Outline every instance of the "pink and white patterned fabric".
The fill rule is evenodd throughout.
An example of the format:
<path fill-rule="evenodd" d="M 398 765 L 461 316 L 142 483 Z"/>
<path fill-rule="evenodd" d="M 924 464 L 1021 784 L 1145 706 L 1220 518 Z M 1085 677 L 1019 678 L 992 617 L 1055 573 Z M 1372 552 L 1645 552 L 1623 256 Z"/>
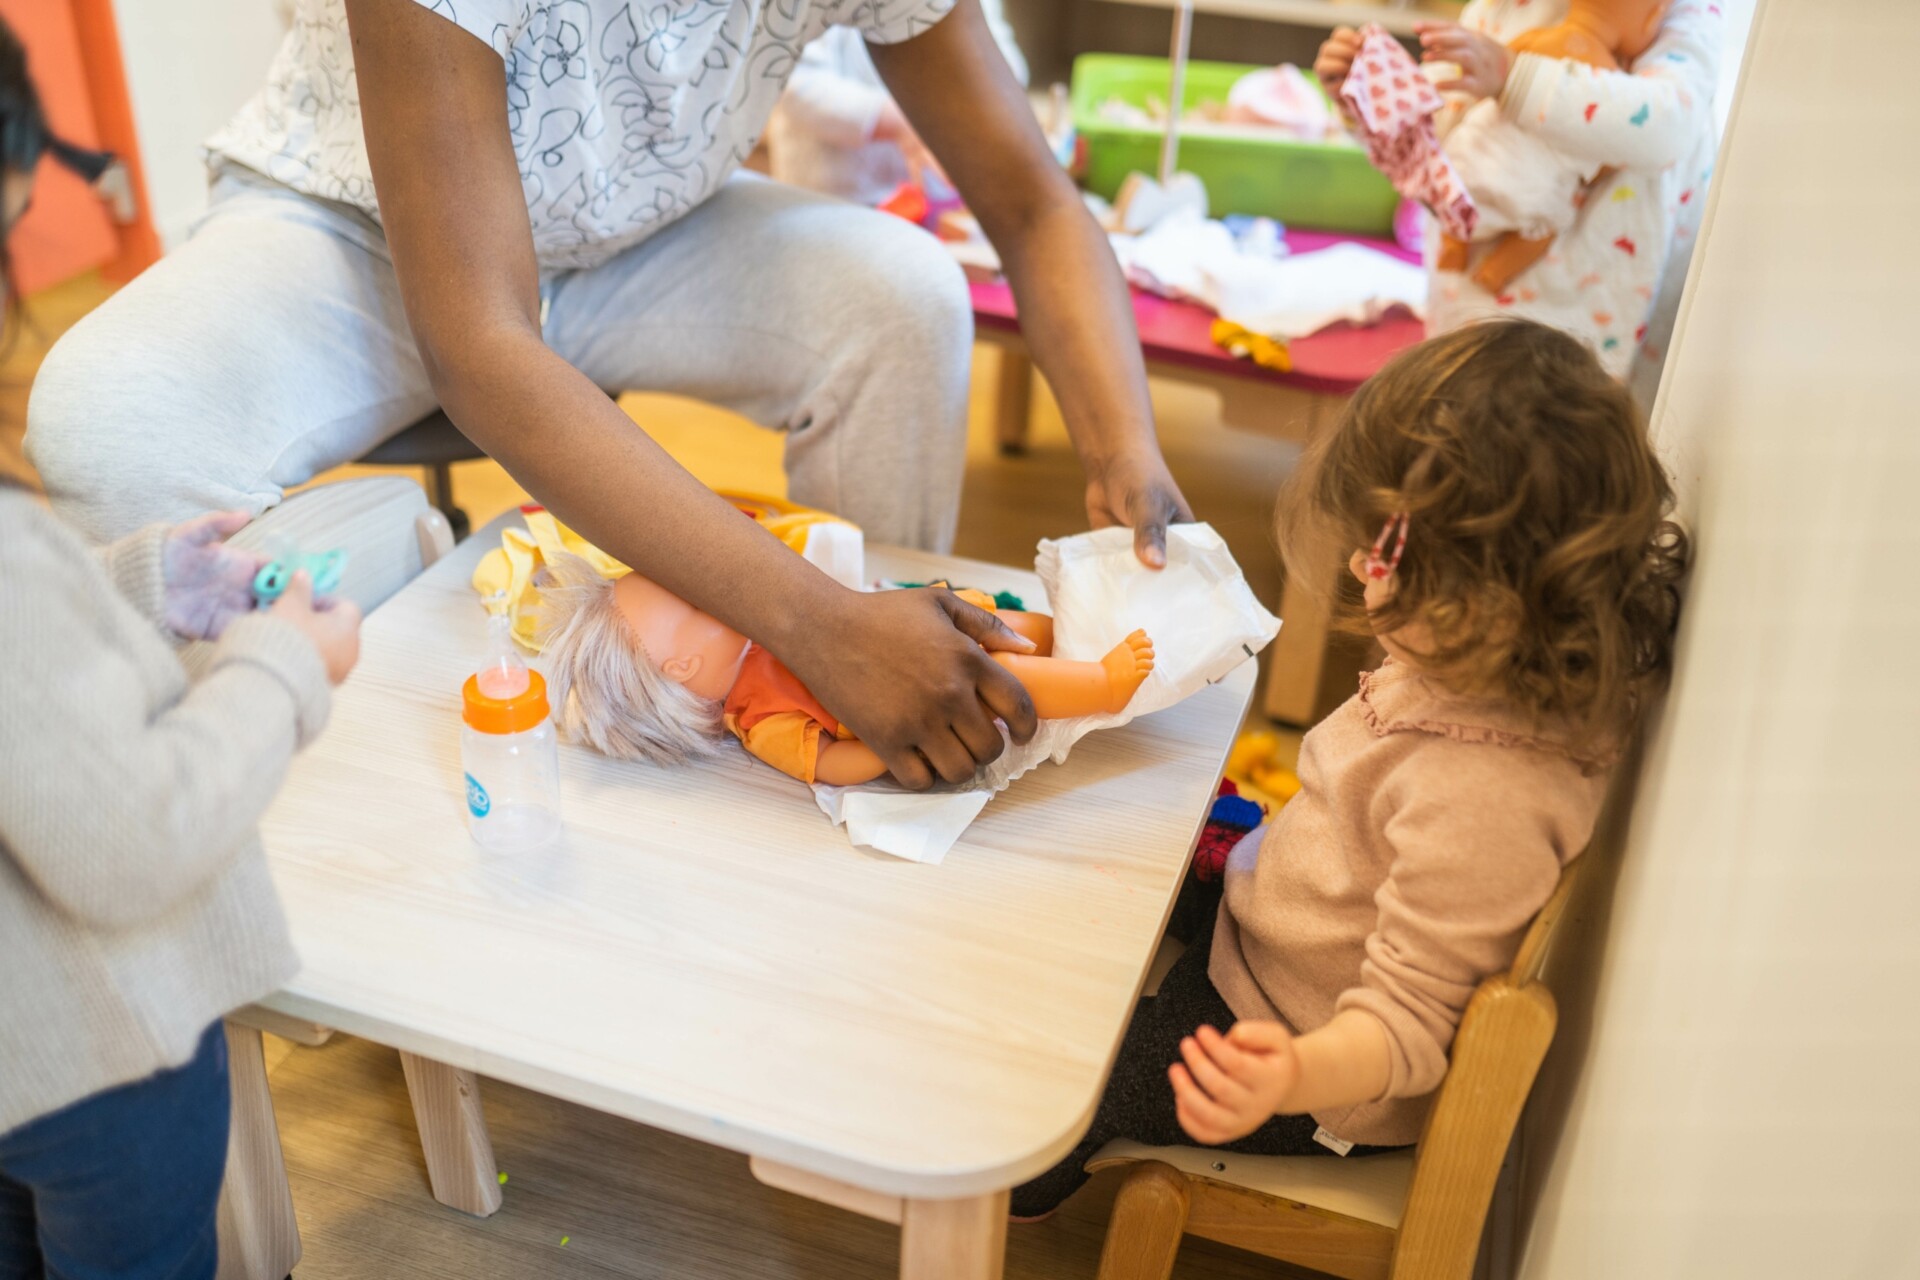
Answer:
<path fill-rule="evenodd" d="M 1371 24 L 1363 30 L 1363 43 L 1339 92 L 1358 123 L 1372 163 L 1390 178 L 1402 195 L 1429 205 L 1446 234 L 1463 241 L 1472 240 L 1478 217 L 1476 204 L 1437 140 L 1434 118 L 1444 101 L 1403 47 L 1380 27 Z"/>

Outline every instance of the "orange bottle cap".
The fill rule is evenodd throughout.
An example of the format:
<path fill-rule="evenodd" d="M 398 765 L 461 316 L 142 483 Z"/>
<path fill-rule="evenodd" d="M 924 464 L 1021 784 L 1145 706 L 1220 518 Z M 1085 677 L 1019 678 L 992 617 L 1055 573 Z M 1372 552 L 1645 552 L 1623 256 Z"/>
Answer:
<path fill-rule="evenodd" d="M 548 718 L 550 711 L 544 677 L 537 671 L 529 670 L 527 688 L 508 697 L 498 698 L 482 692 L 477 674 L 468 678 L 463 687 L 463 719 L 467 725 L 479 732 L 504 735 L 533 729 Z"/>

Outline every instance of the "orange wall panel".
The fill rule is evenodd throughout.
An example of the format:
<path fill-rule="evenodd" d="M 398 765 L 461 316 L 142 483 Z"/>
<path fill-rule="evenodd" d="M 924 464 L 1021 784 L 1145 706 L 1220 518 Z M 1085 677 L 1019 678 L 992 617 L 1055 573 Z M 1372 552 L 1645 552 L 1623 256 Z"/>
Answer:
<path fill-rule="evenodd" d="M 27 294 L 98 267 L 117 280 L 128 278 L 158 257 L 158 242 L 149 221 L 115 26 L 109 0 L 0 0 L 0 16 L 12 27 L 28 51 L 30 70 L 54 131 L 74 144 L 113 151 L 129 164 L 142 216 L 132 227 L 116 227 L 103 204 L 82 180 L 44 158 L 37 175 L 32 207 L 14 231 L 10 241 L 18 290 Z"/>

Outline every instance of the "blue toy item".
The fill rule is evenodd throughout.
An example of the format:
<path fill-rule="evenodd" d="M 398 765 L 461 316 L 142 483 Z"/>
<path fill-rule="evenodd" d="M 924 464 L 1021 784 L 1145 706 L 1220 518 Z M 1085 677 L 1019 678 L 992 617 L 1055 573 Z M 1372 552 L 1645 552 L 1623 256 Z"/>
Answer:
<path fill-rule="evenodd" d="M 303 556 L 289 556 L 270 562 L 259 571 L 252 584 L 252 592 L 258 607 L 268 607 L 283 594 L 297 572 L 303 569 L 308 572 L 312 580 L 314 595 L 319 596 L 331 594 L 339 588 L 347 560 L 346 551 L 337 549 L 325 553 Z"/>

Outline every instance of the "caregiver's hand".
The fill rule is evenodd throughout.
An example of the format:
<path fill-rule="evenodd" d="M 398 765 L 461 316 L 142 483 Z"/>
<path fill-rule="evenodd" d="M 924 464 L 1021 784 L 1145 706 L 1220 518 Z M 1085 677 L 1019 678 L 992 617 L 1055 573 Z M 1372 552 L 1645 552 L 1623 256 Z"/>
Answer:
<path fill-rule="evenodd" d="M 1191 521 L 1195 517 L 1157 450 L 1135 451 L 1105 462 L 1088 462 L 1087 509 L 1091 526 L 1097 529 L 1119 525 L 1134 530 L 1136 553 L 1141 562 L 1154 569 L 1165 567 L 1167 530 L 1169 523 Z"/>
<path fill-rule="evenodd" d="M 187 640 L 215 640 L 233 620 L 253 610 L 252 582 L 267 560 L 262 554 L 230 546 L 225 540 L 249 523 L 251 518 L 245 510 L 209 513 L 187 521 L 171 530 L 163 543 L 164 623 L 176 634 Z"/>
<path fill-rule="evenodd" d="M 796 653 L 780 655 L 814 694 L 879 756 L 901 785 L 920 790 L 938 778 L 959 783 L 1002 752 L 1004 744 L 994 719 L 1004 720 L 1015 742 L 1029 741 L 1038 724 L 1031 701 L 1021 683 L 987 656 L 988 649 L 1030 654 L 1034 647 L 988 612 L 968 604 L 944 588 L 866 593 L 844 592 L 837 602 L 837 616 Z"/>

